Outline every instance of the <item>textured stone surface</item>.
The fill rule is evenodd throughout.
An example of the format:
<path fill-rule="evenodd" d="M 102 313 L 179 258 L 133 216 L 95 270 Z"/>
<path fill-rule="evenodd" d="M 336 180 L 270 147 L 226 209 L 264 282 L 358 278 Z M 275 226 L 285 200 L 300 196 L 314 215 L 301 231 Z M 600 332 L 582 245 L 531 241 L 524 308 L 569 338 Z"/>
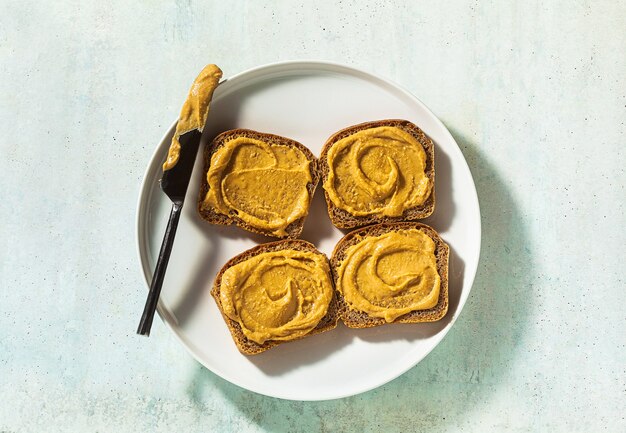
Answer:
<path fill-rule="evenodd" d="M 430 431 L 626 431 L 626 302 L 625 261 L 626 3 L 622 1 L 423 1 L 283 2 L 209 1 L 117 1 L 107 2 L 3 0 L 0 18 L 0 119 L 5 129 L 0 141 L 2 196 L 0 211 L 0 431 L 140 431 L 327 432 Z M 227 76 L 259 64 L 300 57 L 344 62 L 387 76 L 414 92 L 445 122 L 459 142 L 474 175 L 482 206 L 483 236 L 482 259 L 472 294 L 455 327 L 433 353 L 415 368 L 382 388 L 344 400 L 316 403 L 287 402 L 248 393 L 220 379 L 195 363 L 159 320 L 149 341 L 134 335 L 145 294 L 134 247 L 135 204 L 143 171 L 156 143 L 175 116 L 192 78 L 208 61 L 221 65 Z"/>

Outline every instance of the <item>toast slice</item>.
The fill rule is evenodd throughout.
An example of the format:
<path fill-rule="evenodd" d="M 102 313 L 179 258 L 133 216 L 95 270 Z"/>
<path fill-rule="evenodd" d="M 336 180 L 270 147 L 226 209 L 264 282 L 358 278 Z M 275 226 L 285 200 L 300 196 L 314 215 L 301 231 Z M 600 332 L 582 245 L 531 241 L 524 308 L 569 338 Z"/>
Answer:
<path fill-rule="evenodd" d="M 246 137 L 262 141 L 268 144 L 295 148 L 302 152 L 309 161 L 309 168 L 312 181 L 308 183 L 306 187 L 308 194 L 307 214 L 316 188 L 320 178 L 318 160 L 308 148 L 296 141 L 282 136 L 245 129 L 234 129 L 222 133 L 215 137 L 213 141 L 204 148 L 204 168 L 198 203 L 198 210 L 201 217 L 210 223 L 221 225 L 235 225 L 248 231 L 272 237 L 295 239 L 299 237 L 302 231 L 306 215 L 290 223 L 285 229 L 285 235 L 276 235 L 272 231 L 254 226 L 239 218 L 234 210 L 227 215 L 210 206 L 205 205 L 204 201 L 210 188 L 206 176 L 210 168 L 212 155 L 231 140 L 240 137 Z"/>
<path fill-rule="evenodd" d="M 426 155 L 425 174 L 432 183 L 431 193 L 421 205 L 405 210 L 401 216 L 388 216 L 377 214 L 358 216 L 336 206 L 331 200 L 327 191 L 324 191 L 330 218 L 333 224 L 338 228 L 347 229 L 385 222 L 406 221 L 411 221 L 426 218 L 433 213 L 435 206 L 435 176 L 434 145 L 431 139 L 418 127 L 410 121 L 398 119 L 390 119 L 363 123 L 348 127 L 337 132 L 330 137 L 324 145 L 320 156 L 319 165 L 322 177 L 322 185 L 327 181 L 330 169 L 327 155 L 331 147 L 340 140 L 362 130 L 385 126 L 397 127 L 413 136 L 422 146 Z"/>
<path fill-rule="evenodd" d="M 328 307 L 326 314 L 312 331 L 296 339 L 287 341 L 279 341 L 267 340 L 264 344 L 260 344 L 247 338 L 244 334 L 240 325 L 225 314 L 220 299 L 220 293 L 222 278 L 227 269 L 252 257 L 262 253 L 285 250 L 307 251 L 321 255 L 328 261 L 327 257 L 316 249 L 311 243 L 301 240 L 282 240 L 256 246 L 234 257 L 224 265 L 217 275 L 211 293 L 217 305 L 239 351 L 246 355 L 254 355 L 265 351 L 279 344 L 297 340 L 305 337 L 334 329 L 338 321 L 338 312 L 336 291 L 333 289 L 333 296 Z M 333 282 L 332 274 L 330 280 Z"/>
<path fill-rule="evenodd" d="M 439 320 L 446 315 L 449 303 L 448 286 L 448 274 L 449 248 L 434 229 L 424 224 L 416 222 L 400 222 L 398 223 L 383 223 L 366 227 L 353 231 L 340 240 L 334 250 L 330 260 L 333 279 L 337 288 L 338 273 L 337 272 L 348 248 L 360 242 L 367 237 L 379 236 L 392 231 L 415 229 L 419 230 L 430 237 L 435 242 L 435 254 L 437 265 L 437 271 L 440 277 L 440 290 L 437 303 L 433 308 L 413 311 L 397 318 L 391 323 L 408 323 L 431 322 Z M 337 301 L 339 310 L 339 315 L 344 324 L 350 328 L 366 328 L 383 325 L 387 323 L 384 318 L 370 316 L 368 313 L 351 309 L 340 292 L 336 290 Z"/>

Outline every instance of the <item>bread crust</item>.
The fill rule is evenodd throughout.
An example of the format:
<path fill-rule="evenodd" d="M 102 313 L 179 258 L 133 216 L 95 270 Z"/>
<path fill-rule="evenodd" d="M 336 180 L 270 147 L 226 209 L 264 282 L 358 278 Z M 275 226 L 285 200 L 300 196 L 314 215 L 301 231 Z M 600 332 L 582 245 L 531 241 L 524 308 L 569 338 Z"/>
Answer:
<path fill-rule="evenodd" d="M 338 318 L 337 293 L 334 289 L 334 281 L 331 274 L 331 284 L 333 284 L 333 295 L 326 314 L 314 329 L 308 333 L 293 340 L 285 341 L 276 341 L 268 340 L 263 344 L 259 344 L 247 338 L 244 334 L 239 323 L 231 319 L 224 313 L 220 298 L 221 281 L 224 273 L 229 268 L 250 258 L 262 253 L 285 250 L 293 250 L 310 252 L 321 255 L 327 260 L 326 255 L 317 250 L 313 244 L 303 240 L 295 239 L 297 240 L 283 240 L 259 245 L 248 250 L 234 257 L 227 262 L 217 274 L 211 293 L 239 351 L 243 354 L 248 355 L 254 355 L 265 351 L 279 344 L 286 343 L 333 329 L 337 326 Z"/>
<path fill-rule="evenodd" d="M 426 218 L 433 213 L 435 206 L 435 172 L 434 145 L 431 139 L 418 127 L 410 121 L 399 119 L 382 120 L 362 123 L 345 128 L 333 134 L 324 144 L 319 160 L 319 169 L 322 179 L 322 184 L 326 182 L 330 169 L 327 158 L 329 149 L 338 141 L 359 131 L 384 126 L 390 126 L 397 127 L 411 134 L 422 146 L 426 154 L 426 162 L 425 173 L 433 185 L 430 195 L 422 205 L 405 210 L 402 215 L 395 217 L 379 215 L 356 216 L 336 206 L 330 199 L 328 193 L 324 190 L 329 216 L 334 226 L 343 229 L 347 229 L 385 222 L 406 221 L 411 221 Z"/>
<path fill-rule="evenodd" d="M 437 304 L 431 309 L 413 311 L 397 318 L 393 323 L 414 323 L 438 321 L 446 315 L 449 303 L 448 284 L 449 247 L 432 227 L 418 222 L 397 222 L 395 223 L 383 223 L 366 227 L 353 231 L 342 238 L 335 247 L 330 260 L 333 279 L 336 287 L 338 279 L 338 270 L 341 263 L 345 258 L 345 253 L 348 248 L 360 242 L 367 237 L 379 236 L 389 232 L 400 230 L 417 229 L 429 236 L 435 243 L 435 255 L 437 263 L 437 270 L 441 278 L 439 298 Z M 351 309 L 340 292 L 336 291 L 337 301 L 340 318 L 347 327 L 354 328 L 367 328 L 386 324 L 385 319 L 371 316 L 367 313 Z"/>
<path fill-rule="evenodd" d="M 210 223 L 221 225 L 235 225 L 247 231 L 273 237 L 294 239 L 299 237 L 302 231 L 306 217 L 308 214 L 289 224 L 286 228 L 287 235 L 280 237 L 273 234 L 271 230 L 265 230 L 252 226 L 235 215 L 225 215 L 213 209 L 204 209 L 202 205 L 209 188 L 206 175 L 209 171 L 212 155 L 231 139 L 243 136 L 274 144 L 294 147 L 300 150 L 310 162 L 309 167 L 312 181 L 306 185 L 309 196 L 309 208 L 316 188 L 320 179 L 319 165 L 318 160 L 312 152 L 304 145 L 294 140 L 282 136 L 245 129 L 233 129 L 222 133 L 215 137 L 211 143 L 206 145 L 204 151 L 204 167 L 197 207 L 201 217 Z"/>

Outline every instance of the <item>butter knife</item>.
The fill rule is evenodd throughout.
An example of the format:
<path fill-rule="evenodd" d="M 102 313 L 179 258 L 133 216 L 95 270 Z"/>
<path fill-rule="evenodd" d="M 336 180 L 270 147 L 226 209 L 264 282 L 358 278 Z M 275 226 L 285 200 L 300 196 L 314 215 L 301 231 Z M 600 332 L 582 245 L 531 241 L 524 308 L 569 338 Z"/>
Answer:
<path fill-rule="evenodd" d="M 176 232 L 189 182 L 191 177 L 202 133 L 195 129 L 180 136 L 180 154 L 178 162 L 170 169 L 164 171 L 160 184 L 162 191 L 172 200 L 172 208 L 158 257 L 149 292 L 137 332 L 141 335 L 149 336 L 151 327 L 158 302 L 168 263 L 173 246 Z"/>

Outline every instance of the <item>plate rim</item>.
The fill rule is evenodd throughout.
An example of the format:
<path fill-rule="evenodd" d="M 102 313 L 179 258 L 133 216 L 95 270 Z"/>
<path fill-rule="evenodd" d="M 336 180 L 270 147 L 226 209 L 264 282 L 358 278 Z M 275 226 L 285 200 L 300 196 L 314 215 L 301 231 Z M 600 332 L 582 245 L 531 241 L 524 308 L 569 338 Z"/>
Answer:
<path fill-rule="evenodd" d="M 330 396 L 321 396 L 304 398 L 291 396 L 287 393 L 276 392 L 268 393 L 251 390 L 236 378 L 208 367 L 196 351 L 194 346 L 187 341 L 172 324 L 177 322 L 159 298 L 157 311 L 162 321 L 188 353 L 205 368 L 222 379 L 250 392 L 271 397 L 295 401 L 329 401 L 357 395 L 377 388 L 397 379 L 422 361 L 440 344 L 456 322 L 462 311 L 472 290 L 480 261 L 480 255 L 482 240 L 482 225 L 479 199 L 474 178 L 466 159 L 457 142 L 443 122 L 416 96 L 403 86 L 390 79 L 355 67 L 332 61 L 303 59 L 272 62 L 250 68 L 226 78 L 224 82 L 237 80 L 244 76 L 269 70 L 290 67 L 296 70 L 314 69 L 339 72 L 373 79 L 400 92 L 421 107 L 445 133 L 450 140 L 454 143 L 462 161 L 462 166 L 471 180 L 471 198 L 476 204 L 476 213 L 473 218 L 477 221 L 478 240 L 474 248 L 477 263 L 471 269 L 465 268 L 464 272 L 470 271 L 467 296 L 460 306 L 460 310 L 454 315 L 447 326 L 437 333 L 438 341 L 417 360 L 390 377 L 386 377 L 376 382 L 348 392 L 336 393 Z M 142 249 L 146 234 L 144 224 L 148 200 L 144 198 L 150 193 L 151 184 L 146 181 L 153 168 L 162 144 L 175 128 L 178 120 L 176 119 L 162 136 L 151 155 L 150 160 L 143 174 L 138 196 L 135 214 L 135 244 L 140 271 L 149 291 L 153 271 L 148 268 Z"/>

